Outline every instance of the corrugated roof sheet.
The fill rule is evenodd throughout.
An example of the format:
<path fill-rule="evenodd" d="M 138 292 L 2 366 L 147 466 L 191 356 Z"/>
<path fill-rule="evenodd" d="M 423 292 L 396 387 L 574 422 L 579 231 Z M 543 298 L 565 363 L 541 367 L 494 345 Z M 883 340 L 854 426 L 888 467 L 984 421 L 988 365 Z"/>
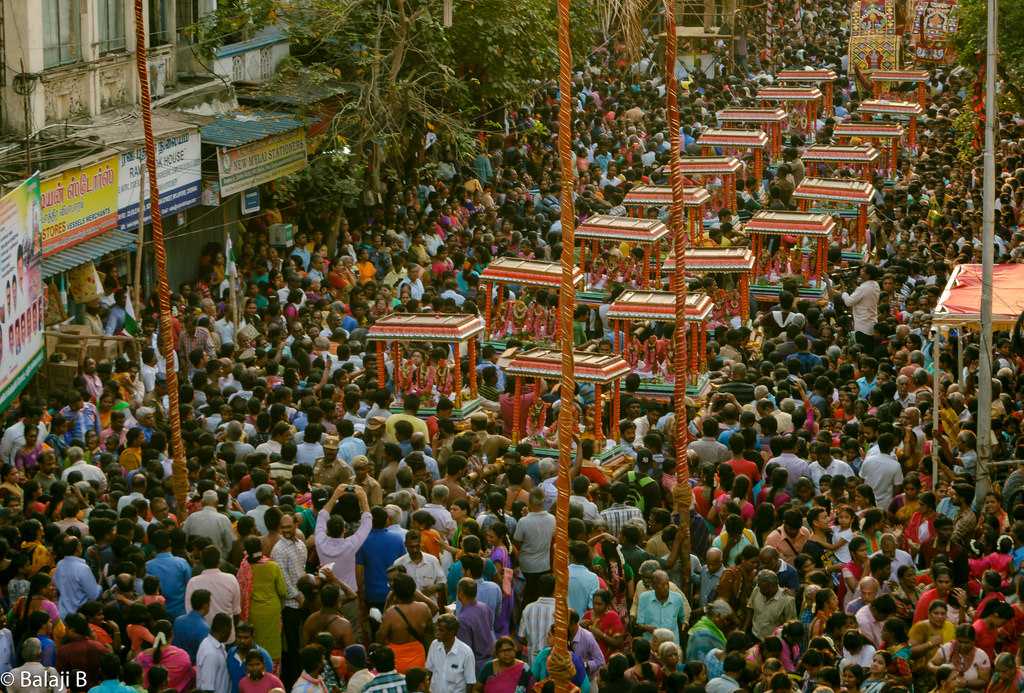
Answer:
<path fill-rule="evenodd" d="M 102 234 L 65 250 L 60 251 L 42 261 L 42 277 L 46 279 L 94 260 L 114 251 L 129 249 L 133 247 L 137 239 L 137 234 L 120 231 L 115 229 Z"/>
<path fill-rule="evenodd" d="M 293 115 L 280 113 L 234 113 L 220 118 L 201 128 L 201 136 L 203 143 L 227 147 L 237 147 L 275 135 L 281 134 L 304 126 L 303 121 Z"/>

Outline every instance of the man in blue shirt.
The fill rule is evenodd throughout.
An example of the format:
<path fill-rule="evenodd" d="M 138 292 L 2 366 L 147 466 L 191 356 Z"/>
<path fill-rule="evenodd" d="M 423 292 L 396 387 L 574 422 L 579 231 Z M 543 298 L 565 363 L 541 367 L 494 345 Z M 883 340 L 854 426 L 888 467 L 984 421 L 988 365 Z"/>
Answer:
<path fill-rule="evenodd" d="M 65 557 L 58 562 L 53 577 L 53 583 L 59 594 L 58 607 L 61 618 L 66 618 L 68 614 L 75 613 L 87 602 L 98 598 L 102 590 L 91 570 L 82 557 L 82 545 L 77 537 L 69 536 L 64 539 L 63 552 Z"/>
<path fill-rule="evenodd" d="M 571 561 L 568 569 L 569 573 L 568 588 L 568 605 L 578 614 L 582 614 L 591 608 L 593 595 L 599 588 L 599 582 L 597 577 L 588 567 L 590 560 L 590 550 L 588 545 L 581 541 L 573 541 L 570 547 Z"/>
<path fill-rule="evenodd" d="M 273 662 L 268 652 L 254 642 L 254 630 L 250 624 L 244 622 L 238 624 L 235 628 L 235 643 L 227 649 L 227 664 L 232 686 L 232 693 L 238 693 L 239 683 L 247 674 L 246 660 L 247 654 L 253 650 L 259 652 L 262 656 L 266 671 L 273 671 Z"/>
<path fill-rule="evenodd" d="M 637 612 L 637 625 L 644 633 L 644 638 L 650 640 L 654 631 L 659 628 L 665 628 L 673 632 L 678 643 L 680 623 L 685 623 L 687 618 L 685 603 L 681 594 L 669 590 L 669 576 L 663 571 L 656 571 L 652 579 L 654 589 L 644 592 L 640 595 Z"/>
<path fill-rule="evenodd" d="M 192 571 L 188 562 L 181 558 L 173 555 L 170 550 L 170 538 L 168 532 L 164 530 L 158 530 L 153 533 L 151 541 L 156 551 L 155 557 L 146 563 L 146 573 L 158 578 L 161 591 L 166 600 L 166 611 L 172 619 L 185 614 L 184 597 L 187 585 L 192 576 Z"/>
<path fill-rule="evenodd" d="M 387 571 L 394 561 L 405 553 L 404 541 L 401 535 L 387 531 L 388 517 L 384 507 L 376 506 L 371 509 L 372 521 L 372 529 L 356 555 L 357 593 L 362 597 L 369 608 L 376 607 L 382 611 L 390 589 L 387 577 Z"/>
<path fill-rule="evenodd" d="M 211 607 L 211 594 L 209 590 L 203 589 L 197 589 L 191 595 L 190 601 L 191 611 L 186 614 L 175 619 L 173 626 L 173 639 L 172 644 L 186 651 L 189 655 L 193 663 L 195 663 L 199 647 L 202 641 L 209 635 L 210 629 L 205 619 Z"/>
<path fill-rule="evenodd" d="M 88 693 L 136 693 L 135 689 L 124 684 L 120 680 L 122 672 L 120 658 L 116 654 L 108 653 L 103 655 L 100 661 L 100 669 L 103 680 L 100 684 L 89 689 Z"/>
<path fill-rule="evenodd" d="M 856 381 L 859 391 L 859 397 L 866 400 L 876 386 L 877 360 L 871 357 L 865 357 L 861 360 L 860 367 L 861 376 Z"/>

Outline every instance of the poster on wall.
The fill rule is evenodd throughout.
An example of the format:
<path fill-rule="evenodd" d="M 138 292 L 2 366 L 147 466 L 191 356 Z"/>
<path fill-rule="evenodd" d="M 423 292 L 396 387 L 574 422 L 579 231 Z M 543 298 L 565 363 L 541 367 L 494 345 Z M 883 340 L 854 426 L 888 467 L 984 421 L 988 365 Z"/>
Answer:
<path fill-rule="evenodd" d="M 160 193 L 160 208 L 162 215 L 167 216 L 199 204 L 201 183 L 201 141 L 198 129 L 159 140 L 156 144 L 157 176 Z M 118 183 L 118 229 L 128 231 L 138 228 L 140 185 L 146 176 L 144 147 L 133 151 L 122 153 L 119 160 Z M 151 222 L 148 178 L 147 180 L 145 222 Z"/>
<path fill-rule="evenodd" d="M 0 199 L 0 277 L 0 354 L 0 411 L 5 410 L 22 389 L 41 364 L 45 355 L 43 333 L 46 305 L 45 293 L 41 275 L 42 246 L 41 241 L 42 212 L 39 179 L 32 177 Z"/>
<path fill-rule="evenodd" d="M 40 183 L 42 218 L 42 245 L 44 258 L 61 251 L 117 227 L 118 187 L 118 156 L 113 157 L 88 166 L 72 169 Z"/>
<path fill-rule="evenodd" d="M 304 169 L 307 161 L 305 131 L 301 128 L 231 149 L 218 148 L 218 165 L 221 197 L 225 197 Z"/>
<path fill-rule="evenodd" d="M 915 62 L 925 64 L 939 63 L 950 64 L 955 60 L 955 52 L 951 44 L 958 29 L 958 9 L 956 0 L 918 0 L 914 9 L 911 38 L 913 57 Z"/>

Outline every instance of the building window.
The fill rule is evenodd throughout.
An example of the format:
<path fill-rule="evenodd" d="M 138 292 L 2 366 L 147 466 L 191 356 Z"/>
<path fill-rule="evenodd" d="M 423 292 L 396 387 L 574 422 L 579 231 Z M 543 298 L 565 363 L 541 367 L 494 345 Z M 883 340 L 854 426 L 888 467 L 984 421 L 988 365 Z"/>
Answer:
<path fill-rule="evenodd" d="M 171 23 L 170 8 L 171 0 L 149 0 L 149 39 L 151 47 L 169 44 L 172 38 L 171 33 Z"/>
<path fill-rule="evenodd" d="M 126 47 L 125 24 L 125 6 L 123 0 L 96 0 L 98 23 L 98 49 L 100 54 L 118 51 L 124 51 Z"/>
<path fill-rule="evenodd" d="M 49 68 L 76 62 L 81 59 L 80 0 L 44 0 L 43 5 L 44 51 L 44 67 Z"/>
<path fill-rule="evenodd" d="M 200 5 L 199 0 L 177 0 L 176 5 L 176 28 L 178 36 L 178 41 L 184 43 L 195 43 L 198 35 L 198 28 L 197 24 L 200 18 Z"/>

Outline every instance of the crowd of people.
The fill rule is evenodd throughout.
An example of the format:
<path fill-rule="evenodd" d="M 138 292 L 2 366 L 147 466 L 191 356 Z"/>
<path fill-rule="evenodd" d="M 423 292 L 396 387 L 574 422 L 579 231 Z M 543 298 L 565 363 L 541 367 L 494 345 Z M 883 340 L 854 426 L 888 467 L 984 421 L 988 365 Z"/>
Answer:
<path fill-rule="evenodd" d="M 1024 631 L 1024 468 L 1004 467 L 991 491 L 978 490 L 978 346 L 930 330 L 929 316 L 953 266 L 980 258 L 981 175 L 952 122 L 971 105 L 968 85 L 956 71 L 936 69 L 927 85 L 931 101 L 918 129 L 919 150 L 900 159 L 894 181 L 877 180 L 864 265 L 827 281 L 823 301 L 797 299 L 800 276 L 780 276 L 780 303 L 758 308 L 747 325 L 720 311 L 706 349 L 711 392 L 687 403 L 692 497 L 687 558 L 677 508 L 674 407 L 642 396 L 636 373 L 626 378 L 619 402 L 595 409 L 594 388 L 578 385 L 575 400 L 529 382 L 518 407 L 498 349 L 482 347 L 477 362 L 407 342 L 385 354 L 384 383 L 366 330 L 390 313 L 484 313 L 479 273 L 497 256 L 558 260 L 561 247 L 559 171 L 553 146 L 558 92 L 543 87 L 510 112 L 510 134 L 488 138 L 472 162 L 440 161 L 433 176 L 389 182 L 383 205 L 332 230 L 300 222 L 291 246 L 272 247 L 266 234 L 273 212 L 254 220 L 236 242 L 239 300 L 232 309 L 224 248 L 208 248 L 195 279 L 174 294 L 174 356 L 188 474 L 187 508 L 175 502 L 168 423 L 167 363 L 158 350 L 154 301 L 142 309 L 139 347 L 115 359 L 85 357 L 71 387 L 37 398 L 26 394 L 9 410 L 0 445 L 0 673 L 7 692 L 209 693 L 517 693 L 553 690 L 548 668 L 556 594 L 552 563 L 557 463 L 511 432 L 551 429 L 561 406 L 574 406 L 584 430 L 617 428 L 633 463 L 623 476 L 603 473 L 592 434 L 574 443 L 567 598 L 573 686 L 584 693 L 758 692 L 853 693 L 1024 691 L 1020 644 Z M 575 213 L 623 213 L 622 198 L 631 187 L 657 180 L 669 152 L 654 32 L 634 60 L 615 42 L 592 53 L 574 78 Z M 739 25 L 706 74 L 681 68 L 683 141 L 688 151 L 722 106 L 747 104 L 777 66 L 836 68 L 835 116 L 821 116 L 813 141 L 829 143 L 833 124 L 856 110 L 864 88 L 846 77 L 846 1 L 783 5 L 780 44 L 770 57 L 760 31 Z M 737 184 L 738 220 L 710 224 L 713 243 L 741 245 L 740 222 L 758 209 L 795 210 L 792 192 L 805 173 L 800 153 L 810 138 L 795 136 L 762 181 L 749 176 Z M 1024 204 L 1020 117 L 1004 115 L 997 160 L 996 261 L 1015 261 L 1024 246 L 1017 222 Z M 996 460 L 1023 458 L 1021 360 L 1009 335 L 996 335 L 991 445 Z M 615 293 L 637 283 L 630 247 L 603 247 L 586 269 L 591 284 Z M 111 269 L 105 300 L 85 308 L 82 323 L 113 335 L 126 327 L 126 287 Z M 578 349 L 610 353 L 614 338 L 604 306 L 577 311 L 573 334 Z M 538 338 L 552 337 L 554 297 L 535 291 L 519 319 Z M 460 422 L 452 414 L 471 369 L 478 374 L 481 409 Z M 640 325 L 637 343 L 666 344 L 671 328 Z M 830 176 L 853 177 L 839 165 Z"/>

